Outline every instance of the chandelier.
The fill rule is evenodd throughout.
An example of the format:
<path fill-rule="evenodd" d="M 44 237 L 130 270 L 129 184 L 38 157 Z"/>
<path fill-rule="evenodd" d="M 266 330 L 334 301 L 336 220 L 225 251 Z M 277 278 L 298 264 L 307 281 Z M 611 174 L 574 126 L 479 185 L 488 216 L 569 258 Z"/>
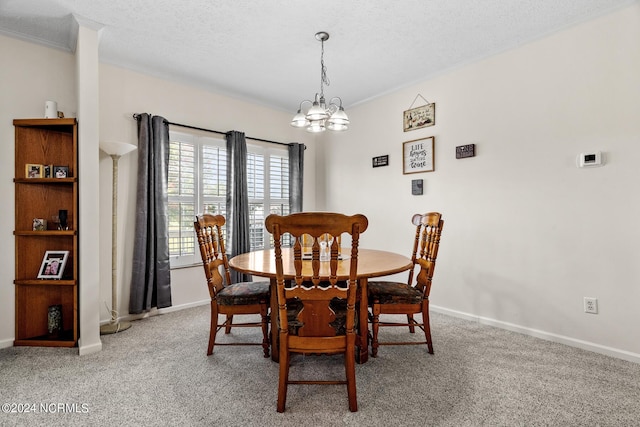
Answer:
<path fill-rule="evenodd" d="M 331 98 L 328 105 L 326 104 L 323 89 L 324 85 L 330 85 L 326 72 L 326 68 L 324 64 L 324 42 L 330 38 L 328 32 L 317 32 L 314 37 L 322 43 L 321 56 L 321 68 L 320 93 L 316 93 L 314 101 L 306 100 L 302 101 L 296 114 L 291 121 L 291 126 L 301 128 L 305 127 L 308 132 L 316 133 L 325 131 L 327 128 L 334 131 L 344 131 L 348 129 L 349 119 L 342 106 L 342 100 L 338 97 Z M 302 108 L 305 103 L 312 104 L 306 113 L 302 113 Z M 339 101 L 338 105 L 333 101 Z"/>

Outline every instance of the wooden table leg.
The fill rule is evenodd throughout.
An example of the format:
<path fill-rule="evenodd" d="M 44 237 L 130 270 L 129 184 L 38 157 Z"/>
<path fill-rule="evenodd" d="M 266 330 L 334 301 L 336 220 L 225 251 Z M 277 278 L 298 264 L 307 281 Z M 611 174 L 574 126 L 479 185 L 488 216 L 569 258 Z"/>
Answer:
<path fill-rule="evenodd" d="M 356 358 L 357 362 L 361 364 L 367 362 L 368 358 L 368 305 L 367 290 L 368 278 L 363 278 L 359 279 L 358 288 L 360 304 L 359 309 L 359 353 Z"/>
<path fill-rule="evenodd" d="M 271 357 L 273 361 L 278 362 L 279 360 L 279 343 L 278 339 L 279 335 L 278 324 L 278 311 L 277 292 L 276 285 L 277 283 L 275 278 L 270 278 L 270 309 L 271 331 Z"/>

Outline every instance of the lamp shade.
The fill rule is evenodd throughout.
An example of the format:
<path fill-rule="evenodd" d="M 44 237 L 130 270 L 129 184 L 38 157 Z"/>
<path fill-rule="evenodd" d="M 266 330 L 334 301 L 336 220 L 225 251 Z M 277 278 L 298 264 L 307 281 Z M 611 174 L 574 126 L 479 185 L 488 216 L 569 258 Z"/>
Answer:
<path fill-rule="evenodd" d="M 101 141 L 99 144 L 100 149 L 109 155 L 114 155 L 121 156 L 126 154 L 137 149 L 137 146 L 133 144 L 121 142 L 115 142 Z"/>
<path fill-rule="evenodd" d="M 309 110 L 306 115 L 306 119 L 312 122 L 327 119 L 329 115 L 323 105 L 321 105 L 316 101 Z"/>
<path fill-rule="evenodd" d="M 294 117 L 291 122 L 291 126 L 296 127 L 304 127 L 309 125 L 309 121 L 306 119 L 304 114 L 302 114 L 301 110 L 298 110 L 298 112 Z"/>
<path fill-rule="evenodd" d="M 328 129 L 336 131 L 342 131 L 347 130 L 350 122 L 341 105 L 331 116 L 328 121 Z"/>
<path fill-rule="evenodd" d="M 324 120 L 313 120 L 313 122 L 312 120 L 307 128 L 306 127 L 307 132 L 313 133 L 317 133 L 325 131 L 325 127 Z"/>

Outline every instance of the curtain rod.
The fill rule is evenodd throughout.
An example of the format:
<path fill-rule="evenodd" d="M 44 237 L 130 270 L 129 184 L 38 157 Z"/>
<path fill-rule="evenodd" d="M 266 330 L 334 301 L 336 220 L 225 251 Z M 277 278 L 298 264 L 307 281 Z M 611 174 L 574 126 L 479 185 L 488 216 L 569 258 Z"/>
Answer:
<path fill-rule="evenodd" d="M 165 123 L 176 126 L 197 130 L 213 133 L 224 135 L 228 133 L 226 132 L 218 131 L 205 128 L 197 127 L 189 125 L 171 122 L 165 119 Z M 285 143 L 263 139 L 246 136 L 244 136 L 248 139 L 269 143 L 281 145 L 286 146 L 290 146 L 290 143 Z M 138 121 L 141 115 L 134 113 L 133 118 Z"/>

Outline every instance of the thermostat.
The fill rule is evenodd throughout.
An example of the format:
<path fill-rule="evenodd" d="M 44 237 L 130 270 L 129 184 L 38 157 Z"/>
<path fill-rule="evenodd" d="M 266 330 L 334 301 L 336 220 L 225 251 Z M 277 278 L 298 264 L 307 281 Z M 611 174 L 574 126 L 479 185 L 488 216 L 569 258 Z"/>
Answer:
<path fill-rule="evenodd" d="M 578 156 L 578 167 L 582 168 L 587 167 L 602 166 L 603 164 L 602 159 L 602 155 L 600 151 L 595 152 L 581 153 Z"/>

